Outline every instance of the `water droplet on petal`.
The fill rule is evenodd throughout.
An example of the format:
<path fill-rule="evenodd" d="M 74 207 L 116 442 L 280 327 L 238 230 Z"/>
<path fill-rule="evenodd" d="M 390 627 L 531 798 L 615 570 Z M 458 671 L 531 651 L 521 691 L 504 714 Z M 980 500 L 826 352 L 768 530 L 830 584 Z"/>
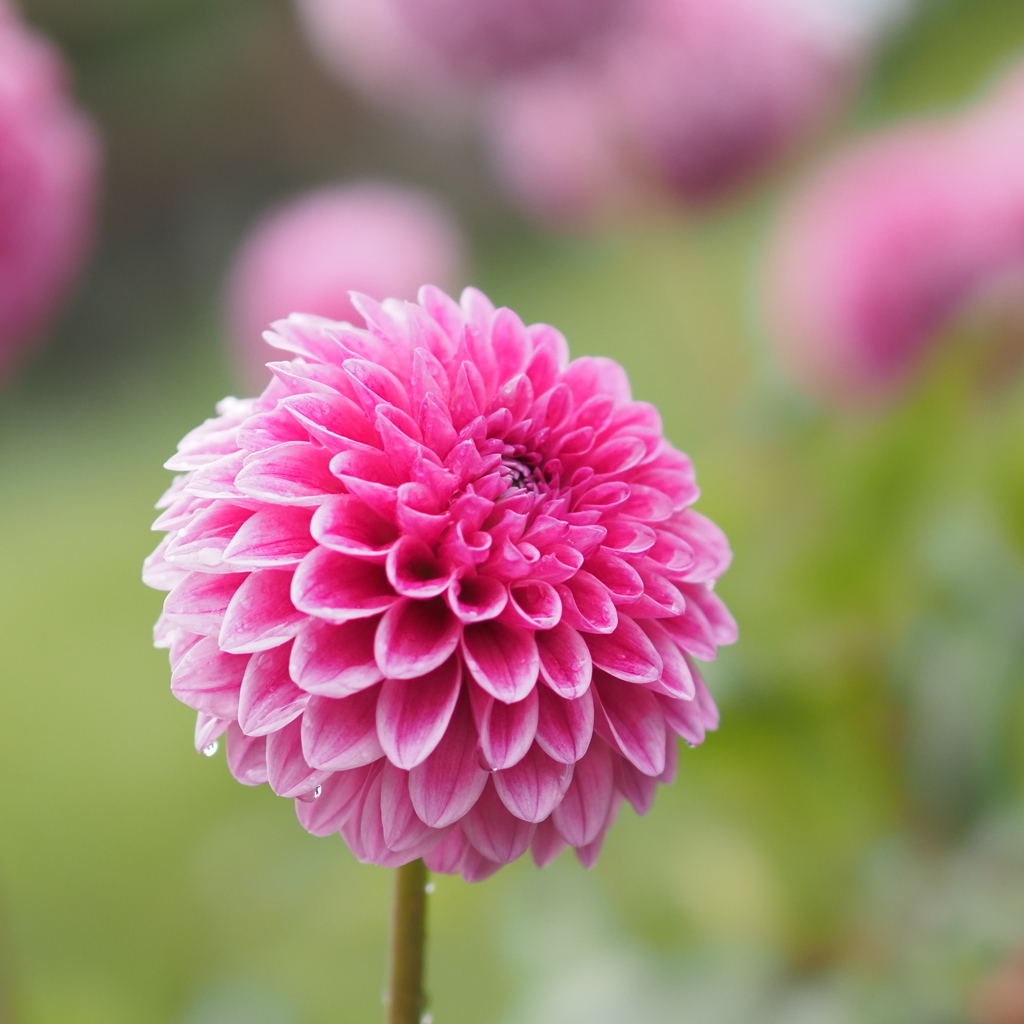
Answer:
<path fill-rule="evenodd" d="M 427 895 L 433 894 L 435 890 L 435 886 L 433 882 L 429 882 L 425 884 L 424 890 Z"/>
<path fill-rule="evenodd" d="M 216 754 L 219 748 L 219 740 L 213 740 L 202 749 L 202 754 L 207 757 L 211 757 Z"/>
<path fill-rule="evenodd" d="M 319 798 L 321 794 L 322 790 L 322 785 L 317 785 L 313 792 L 312 797 L 315 800 Z"/>

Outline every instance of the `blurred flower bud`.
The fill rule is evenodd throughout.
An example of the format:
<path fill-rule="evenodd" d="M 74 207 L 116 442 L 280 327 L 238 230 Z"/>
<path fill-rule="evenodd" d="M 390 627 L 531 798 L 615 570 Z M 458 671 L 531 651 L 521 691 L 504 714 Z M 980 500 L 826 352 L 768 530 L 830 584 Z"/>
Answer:
<path fill-rule="evenodd" d="M 571 58 L 600 36 L 613 30 L 628 7 L 627 0 L 393 0 L 396 10 L 402 13 L 410 30 L 434 50 L 454 79 L 486 81 L 511 73 L 527 71 L 552 61 Z"/>
<path fill-rule="evenodd" d="M 82 263 L 92 233 L 100 155 L 98 139 L 90 121 L 69 101 L 64 63 L 56 49 L 21 23 L 13 6 L 0 0 L 0 374 L 5 373 L 42 331 L 64 297 Z"/>
<path fill-rule="evenodd" d="M 835 107 L 848 90 L 863 49 L 863 39 L 841 20 L 814 16 L 784 0 L 645 0 L 632 9 L 629 26 L 607 36 L 600 51 L 573 65 L 550 69 L 535 77 L 512 82 L 499 91 L 491 107 L 488 127 L 499 173 L 524 206 L 537 216 L 588 221 L 646 192 L 666 192 L 692 205 L 716 200 L 745 183 L 793 145 Z"/>
<path fill-rule="evenodd" d="M 977 303 L 1008 302 L 1024 263 L 1024 95 L 1017 75 L 976 111 L 952 119 L 911 122 L 877 135 L 839 154 L 814 174 L 785 210 L 770 250 L 766 271 L 769 324 L 794 377 L 813 391 L 840 402 L 857 403 L 886 395 L 905 382 L 942 328 Z"/>
<path fill-rule="evenodd" d="M 423 280 L 450 287 L 461 283 L 465 256 L 465 241 L 451 216 L 429 195 L 413 188 L 370 182 L 314 190 L 269 212 L 258 222 L 244 242 L 230 274 L 227 291 L 228 324 L 237 359 L 246 380 L 262 387 L 268 375 L 263 366 L 268 354 L 261 336 L 271 323 L 297 311 L 363 324 L 348 295 L 353 289 L 375 297 L 413 298 Z"/>

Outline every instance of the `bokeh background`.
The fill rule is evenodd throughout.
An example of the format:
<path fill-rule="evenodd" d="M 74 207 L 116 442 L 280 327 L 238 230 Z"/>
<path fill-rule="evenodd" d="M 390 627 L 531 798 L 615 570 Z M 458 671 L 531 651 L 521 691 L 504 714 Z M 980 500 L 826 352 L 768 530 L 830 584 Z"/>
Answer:
<path fill-rule="evenodd" d="M 898 400 L 864 412 L 835 411 L 801 396 L 784 378 L 766 341 L 755 288 L 771 220 L 801 167 L 875 125 L 964 103 L 1024 46 L 1021 0 L 924 0 L 878 48 L 855 102 L 809 149 L 742 194 L 699 216 L 676 211 L 593 233 L 560 233 L 529 225 L 504 200 L 471 133 L 427 127 L 348 92 L 316 65 L 284 0 L 25 0 L 25 15 L 61 45 L 73 64 L 80 101 L 99 121 L 107 153 L 100 243 L 70 309 L 0 400 L 0 888 L 4 979 L 18 1024 L 354 1024 L 379 1018 L 390 872 L 357 864 L 339 839 L 313 839 L 298 826 L 290 802 L 235 784 L 222 761 L 193 752 L 193 714 L 170 696 L 165 652 L 150 648 L 161 597 L 139 583 L 155 501 L 169 480 L 160 463 L 222 395 L 239 391 L 223 340 L 221 289 L 234 249 L 266 205 L 321 182 L 375 174 L 431 188 L 457 211 L 471 238 L 471 281 L 527 319 L 556 323 L 577 353 L 609 354 L 627 366 L 637 396 L 660 405 L 670 438 L 694 457 L 704 492 L 699 506 L 731 536 L 736 561 L 719 588 L 740 622 L 742 640 L 707 671 L 724 723 L 702 748 L 683 752 L 679 777 L 643 820 L 625 811 L 592 872 L 565 855 L 542 873 L 522 860 L 479 886 L 439 877 L 430 908 L 429 990 L 438 1024 L 741 1024 L 955 1024 L 969 1020 L 977 989 L 1024 941 L 1024 378 L 979 370 L 981 341 L 963 326 Z"/>

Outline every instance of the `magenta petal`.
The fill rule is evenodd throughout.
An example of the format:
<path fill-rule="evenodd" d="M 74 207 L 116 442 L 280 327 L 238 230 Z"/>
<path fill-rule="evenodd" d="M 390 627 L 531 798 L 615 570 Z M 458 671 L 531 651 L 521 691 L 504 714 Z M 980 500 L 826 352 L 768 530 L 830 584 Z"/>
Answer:
<path fill-rule="evenodd" d="M 586 633 L 610 633 L 615 629 L 618 619 L 616 607 L 607 588 L 589 572 L 581 569 L 570 579 L 556 588 L 563 606 L 563 621 Z"/>
<path fill-rule="evenodd" d="M 411 679 L 429 673 L 443 664 L 457 648 L 462 626 L 440 597 L 424 601 L 402 598 L 383 616 L 375 636 L 375 656 L 379 668 L 388 679 Z"/>
<path fill-rule="evenodd" d="M 308 619 L 300 628 L 295 638 L 290 661 L 290 673 L 297 685 L 305 691 L 327 697 L 340 698 L 356 693 L 380 681 L 383 677 L 376 663 L 373 648 L 378 619 L 358 619 L 338 625 L 329 624 L 316 619 Z"/>
<path fill-rule="evenodd" d="M 419 856 L 443 838 L 443 831 L 431 828 L 423 823 L 415 812 L 408 790 L 408 773 L 386 761 L 383 768 L 381 798 L 381 820 L 384 842 L 391 851 L 398 853 L 416 850 Z"/>
<path fill-rule="evenodd" d="M 294 574 L 291 596 L 295 607 L 313 616 L 338 624 L 354 619 L 370 617 L 386 610 L 398 600 L 382 566 L 320 547 L 306 556 Z"/>
<path fill-rule="evenodd" d="M 303 755 L 301 733 L 304 724 L 296 720 L 268 735 L 266 749 L 268 780 L 272 789 L 278 796 L 293 798 L 312 792 L 330 773 L 310 767 Z"/>
<path fill-rule="evenodd" d="M 662 660 L 663 668 L 661 675 L 652 688 L 667 695 L 683 699 L 692 699 L 695 693 L 695 684 L 687 660 L 674 639 L 664 627 L 661 620 L 645 619 L 638 622 L 653 644 Z"/>
<path fill-rule="evenodd" d="M 617 789 L 630 803 L 638 815 L 645 815 L 653 804 L 659 779 L 645 774 L 639 771 L 622 757 L 615 760 L 615 784 Z"/>
<path fill-rule="evenodd" d="M 644 774 L 655 776 L 661 773 L 665 766 L 665 720 L 657 696 L 646 688 L 630 686 L 604 674 L 595 676 L 596 702 L 595 730 L 611 746 L 616 749 Z"/>
<path fill-rule="evenodd" d="M 620 615 L 617 627 L 613 633 L 606 635 L 587 634 L 586 639 L 595 666 L 618 678 L 635 683 L 654 683 L 660 678 L 663 668 L 662 660 L 655 646 L 634 620 L 624 615 Z"/>
<path fill-rule="evenodd" d="M 540 659 L 540 676 L 549 687 L 561 696 L 572 699 L 584 693 L 590 686 L 593 666 L 590 651 L 581 634 L 563 621 L 551 629 L 537 632 L 535 637 Z"/>
<path fill-rule="evenodd" d="M 369 777 L 371 766 L 367 765 L 361 768 L 330 774 L 321 785 L 321 792 L 319 798 L 309 801 L 296 801 L 296 811 L 300 822 L 305 829 L 314 835 L 325 836 L 338 832 L 356 804 Z"/>
<path fill-rule="evenodd" d="M 409 790 L 414 807 L 421 820 L 435 828 L 441 828 L 462 818 L 479 796 L 488 778 L 487 773 L 480 767 L 477 756 L 477 738 L 466 696 L 460 699 L 443 739 L 425 761 L 410 771 Z"/>
<path fill-rule="evenodd" d="M 236 723 L 232 723 L 227 730 L 227 760 L 229 769 L 236 780 L 245 785 L 257 786 L 267 782 L 266 740 L 265 736 L 253 737 L 245 735 Z"/>
<path fill-rule="evenodd" d="M 233 723 L 228 719 L 221 719 L 204 713 L 198 712 L 194 735 L 194 745 L 197 752 L 204 752 L 209 745 L 217 740 L 228 728 Z"/>
<path fill-rule="evenodd" d="M 552 813 L 552 819 L 562 837 L 571 845 L 577 847 L 583 846 L 595 839 L 605 824 L 614 794 L 613 754 L 604 743 L 594 742 L 586 756 L 576 764 L 572 780 L 561 802 Z"/>
<path fill-rule="evenodd" d="M 399 538 L 395 525 L 382 518 L 362 499 L 352 494 L 343 494 L 328 498 L 314 514 L 311 524 L 312 534 L 321 545 L 343 553 L 380 562 L 384 561 L 393 543 Z"/>
<path fill-rule="evenodd" d="M 459 872 L 467 883 L 474 883 L 481 882 L 492 876 L 503 866 L 501 862 L 488 859 L 478 852 L 472 845 L 467 842 L 465 851 L 459 866 Z"/>
<path fill-rule="evenodd" d="M 224 551 L 223 559 L 240 568 L 289 567 L 297 565 L 305 555 L 316 546 L 310 532 L 311 514 L 310 509 L 282 506 L 262 509 L 247 519 L 239 528 Z"/>
<path fill-rule="evenodd" d="M 470 690 L 471 700 L 478 731 L 481 753 L 489 766 L 494 769 L 511 767 L 525 755 L 533 741 L 537 731 L 539 702 L 536 688 L 530 690 L 524 700 L 507 705 L 475 687 Z"/>
<path fill-rule="evenodd" d="M 499 622 L 490 621 L 466 626 L 463 633 L 462 647 L 467 667 L 478 684 L 496 699 L 505 703 L 512 703 L 522 700 L 536 684 L 540 663 L 534 631 L 507 626 Z"/>
<path fill-rule="evenodd" d="M 606 835 L 618 814 L 621 806 L 621 796 L 616 795 L 612 800 L 605 823 L 593 840 L 586 844 L 576 847 L 575 853 L 580 864 L 587 869 L 592 868 L 596 863 Z"/>
<path fill-rule="evenodd" d="M 491 577 L 466 576 L 451 584 L 446 593 L 446 599 L 453 612 L 464 623 L 482 622 L 495 618 L 500 615 L 508 602 L 508 590 L 502 582 Z"/>
<path fill-rule="evenodd" d="M 458 872 L 466 850 L 468 843 L 460 827 L 456 826 L 444 836 L 439 844 L 423 857 L 426 865 L 431 872 L 443 874 L 454 874 Z"/>
<path fill-rule="evenodd" d="M 290 645 L 255 654 L 251 657 L 244 675 L 239 696 L 238 722 L 243 732 L 250 736 L 265 735 L 280 728 L 301 714 L 310 698 L 291 681 L 288 670 Z"/>
<path fill-rule="evenodd" d="M 539 719 L 536 739 L 541 748 L 556 761 L 568 764 L 574 763 L 584 756 L 591 742 L 594 726 L 594 702 L 590 689 L 574 700 L 568 700 L 544 688 L 539 688 Z"/>
<path fill-rule="evenodd" d="M 341 482 L 329 472 L 330 454 L 318 446 L 308 442 L 292 441 L 248 455 L 234 482 L 237 489 L 247 496 L 273 503 L 293 505 L 317 505 L 330 494 L 342 491 Z"/>
<path fill-rule="evenodd" d="M 370 863 L 385 867 L 397 867 L 419 857 L 421 852 L 417 849 L 407 850 L 397 854 L 386 845 L 382 813 L 383 769 L 374 774 L 360 798 L 358 810 L 354 810 L 342 827 L 342 834 L 354 854 L 364 863 Z"/>
<path fill-rule="evenodd" d="M 411 680 L 387 679 L 383 685 L 376 711 L 376 726 L 381 745 L 387 757 L 394 765 L 407 770 L 419 764 L 437 747 L 452 717 L 461 688 L 461 665 L 457 658 L 451 658 L 444 665 L 425 676 Z"/>
<path fill-rule="evenodd" d="M 531 853 L 535 863 L 539 868 L 543 868 L 550 864 L 562 852 L 567 848 L 568 843 L 558 832 L 551 817 L 538 824 L 531 847 Z"/>
<path fill-rule="evenodd" d="M 527 851 L 536 829 L 533 824 L 516 817 L 507 810 L 492 785 L 488 785 L 462 822 L 462 828 L 473 847 L 486 859 L 501 864 L 510 863 Z"/>
<path fill-rule="evenodd" d="M 239 693 L 249 657 L 222 653 L 213 638 L 204 638 L 190 648 L 178 662 L 172 674 L 171 689 L 176 698 L 188 706 L 212 716 L 233 720 L 238 713 Z"/>
<path fill-rule="evenodd" d="M 435 557 L 430 547 L 420 539 L 405 535 L 391 547 L 386 560 L 386 570 L 388 578 L 397 593 L 413 598 L 424 599 L 438 596 L 448 588 L 453 576 L 453 568 Z"/>
<path fill-rule="evenodd" d="M 359 767 L 381 758 L 383 754 L 376 732 L 376 706 L 381 687 L 376 686 L 345 698 L 335 699 L 319 696 L 310 696 L 308 707 L 303 715 L 301 735 L 303 751 L 307 762 L 318 769 L 333 771 L 342 771 Z"/>
<path fill-rule="evenodd" d="M 496 791 L 505 807 L 515 816 L 525 821 L 536 823 L 545 820 L 561 801 L 572 778 L 573 765 L 552 760 L 536 743 L 517 764 L 508 769 L 496 771 L 492 777 Z"/>
<path fill-rule="evenodd" d="M 289 597 L 293 573 L 287 570 L 263 569 L 250 573 L 231 599 L 225 614 L 219 636 L 219 645 L 224 651 L 235 654 L 252 653 L 278 646 L 294 636 L 306 616 L 294 608 Z"/>

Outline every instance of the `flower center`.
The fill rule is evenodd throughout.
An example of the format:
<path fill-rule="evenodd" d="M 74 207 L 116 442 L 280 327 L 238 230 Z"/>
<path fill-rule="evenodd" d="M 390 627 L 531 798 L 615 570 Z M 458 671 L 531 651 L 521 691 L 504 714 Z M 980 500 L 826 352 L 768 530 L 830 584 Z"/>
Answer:
<path fill-rule="evenodd" d="M 534 455 L 512 456 L 502 457 L 500 472 L 507 485 L 506 495 L 521 490 L 527 490 L 535 494 L 539 494 L 548 490 L 548 485 L 536 464 L 539 460 L 539 456 Z"/>

